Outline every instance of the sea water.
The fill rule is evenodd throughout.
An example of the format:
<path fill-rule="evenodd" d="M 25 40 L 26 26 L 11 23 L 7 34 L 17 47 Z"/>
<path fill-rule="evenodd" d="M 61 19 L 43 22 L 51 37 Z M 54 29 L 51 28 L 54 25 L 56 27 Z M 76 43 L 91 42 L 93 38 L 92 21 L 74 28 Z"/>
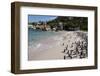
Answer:
<path fill-rule="evenodd" d="M 61 41 L 60 34 L 59 32 L 51 31 L 45 31 L 39 30 L 35 30 L 31 28 L 28 28 L 28 47 L 29 49 L 33 49 L 33 51 L 37 49 L 39 50 L 44 49 L 48 49 L 54 46 L 51 45 L 57 45 L 57 42 L 58 44 L 60 39 Z"/>

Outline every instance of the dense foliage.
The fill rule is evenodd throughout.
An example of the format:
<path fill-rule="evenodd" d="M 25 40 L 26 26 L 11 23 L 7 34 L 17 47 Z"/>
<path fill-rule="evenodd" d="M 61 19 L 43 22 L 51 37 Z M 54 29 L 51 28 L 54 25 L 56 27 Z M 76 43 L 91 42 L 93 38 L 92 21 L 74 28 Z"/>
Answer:
<path fill-rule="evenodd" d="M 81 30 L 86 30 L 87 32 L 88 28 L 88 18 L 86 17 L 68 17 L 58 16 L 55 20 L 49 21 L 47 23 L 52 26 L 56 26 L 60 23 L 58 22 L 62 22 L 65 30 L 67 30 L 71 28 L 76 29 L 74 28 L 79 28 Z"/>
<path fill-rule="evenodd" d="M 48 26 L 49 25 L 51 27 L 56 27 L 60 24 L 58 23 L 62 23 L 63 29 L 64 30 L 76 30 L 77 29 L 87 31 L 88 29 L 88 18 L 86 17 L 69 17 L 61 16 L 57 16 L 57 18 L 53 20 L 49 21 L 46 22 Z M 33 25 L 34 25 L 38 24 L 35 22 L 31 22 L 33 23 L 27 23 Z M 39 22 L 41 25 L 45 22 L 40 21 Z"/>

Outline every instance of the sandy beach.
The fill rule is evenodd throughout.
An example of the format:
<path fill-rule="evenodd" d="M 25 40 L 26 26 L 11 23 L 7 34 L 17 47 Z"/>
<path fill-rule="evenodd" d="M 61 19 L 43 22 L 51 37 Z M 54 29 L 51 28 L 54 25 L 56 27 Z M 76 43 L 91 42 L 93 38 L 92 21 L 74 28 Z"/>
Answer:
<path fill-rule="evenodd" d="M 88 45 L 87 41 L 88 43 L 87 36 L 88 38 L 87 34 L 88 36 L 87 32 L 79 31 L 60 31 L 56 33 L 60 33 L 59 34 L 58 36 L 54 36 L 43 40 L 38 44 L 36 48 L 33 48 L 32 46 L 28 48 L 28 60 L 49 60 L 64 59 L 70 59 L 79 58 L 77 59 L 82 58 L 86 58 L 88 57 L 87 52 L 87 45 Z"/>

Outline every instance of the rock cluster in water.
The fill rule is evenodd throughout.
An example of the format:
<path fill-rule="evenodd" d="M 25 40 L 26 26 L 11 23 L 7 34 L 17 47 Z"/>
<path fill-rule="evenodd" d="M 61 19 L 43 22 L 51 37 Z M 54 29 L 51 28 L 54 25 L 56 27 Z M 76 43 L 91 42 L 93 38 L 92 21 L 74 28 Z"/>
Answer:
<path fill-rule="evenodd" d="M 63 36 L 63 41 L 62 45 L 64 48 L 65 49 L 61 52 L 64 53 L 64 59 L 72 59 L 76 58 L 80 59 L 83 58 L 87 58 L 88 56 L 88 39 L 87 32 L 78 31 L 76 32 L 71 32 L 65 33 L 67 34 Z"/>

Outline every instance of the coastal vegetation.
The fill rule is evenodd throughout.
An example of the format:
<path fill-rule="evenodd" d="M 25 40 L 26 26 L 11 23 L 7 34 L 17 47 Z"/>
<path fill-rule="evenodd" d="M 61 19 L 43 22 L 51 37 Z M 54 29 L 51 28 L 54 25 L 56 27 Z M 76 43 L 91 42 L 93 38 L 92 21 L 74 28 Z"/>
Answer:
<path fill-rule="evenodd" d="M 71 17 L 61 16 L 57 16 L 55 19 L 48 21 L 43 22 L 45 21 L 31 22 L 30 22 L 27 24 L 32 26 L 31 27 L 35 29 L 40 29 L 44 31 L 51 30 L 56 30 L 54 31 L 63 30 L 71 31 L 80 30 L 87 31 L 88 29 L 88 25 L 87 27 L 88 23 L 88 18 L 86 17 Z"/>

